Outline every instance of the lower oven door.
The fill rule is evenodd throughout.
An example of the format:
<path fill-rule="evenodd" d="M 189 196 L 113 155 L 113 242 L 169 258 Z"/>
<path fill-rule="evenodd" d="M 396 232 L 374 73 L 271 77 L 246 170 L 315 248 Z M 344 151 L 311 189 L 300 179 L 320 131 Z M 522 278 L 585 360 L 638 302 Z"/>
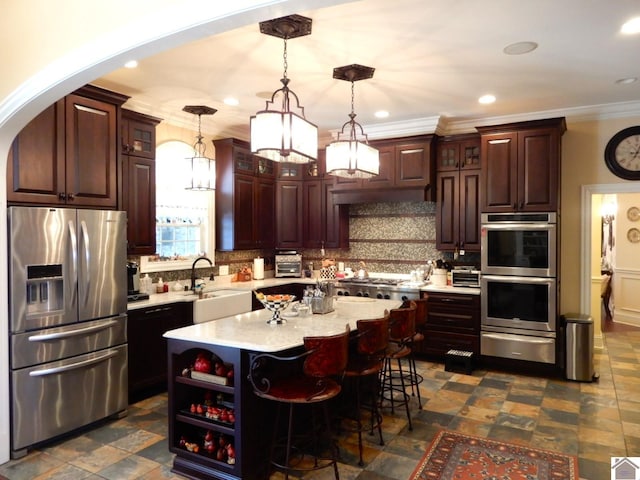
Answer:
<path fill-rule="evenodd" d="M 481 334 L 481 355 L 490 356 L 521 360 L 553 364 L 555 363 L 556 339 L 552 337 L 543 337 L 505 333 L 483 331 Z"/>
<path fill-rule="evenodd" d="M 127 388 L 127 344 L 58 361 L 11 371 L 11 383 L 12 449 L 13 455 L 31 445 L 44 441 L 112 415 L 126 409 L 128 393 Z"/>
<path fill-rule="evenodd" d="M 536 335 L 535 331 L 556 334 L 557 301 L 557 283 L 556 278 L 540 277 L 488 275 L 483 275 L 481 279 L 481 319 L 482 327 L 498 327 L 504 329 L 513 329 L 530 330 L 532 335 Z"/>

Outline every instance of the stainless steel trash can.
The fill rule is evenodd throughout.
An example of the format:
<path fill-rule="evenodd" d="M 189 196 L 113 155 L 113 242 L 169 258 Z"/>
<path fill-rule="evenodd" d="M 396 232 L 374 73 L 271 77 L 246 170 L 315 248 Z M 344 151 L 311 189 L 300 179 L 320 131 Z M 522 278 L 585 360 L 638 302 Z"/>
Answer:
<path fill-rule="evenodd" d="M 595 376 L 593 361 L 594 337 L 594 331 L 593 320 L 589 315 L 583 314 L 564 314 L 566 353 L 566 378 L 571 380 L 592 382 Z"/>

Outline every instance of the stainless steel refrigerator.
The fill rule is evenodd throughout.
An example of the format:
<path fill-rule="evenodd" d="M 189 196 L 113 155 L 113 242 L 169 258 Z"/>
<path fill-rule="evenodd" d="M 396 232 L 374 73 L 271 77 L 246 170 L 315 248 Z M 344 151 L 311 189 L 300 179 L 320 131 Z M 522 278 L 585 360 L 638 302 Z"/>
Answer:
<path fill-rule="evenodd" d="M 11 454 L 14 459 L 26 454 L 29 447 L 104 418 L 127 411 L 127 339 L 126 216 L 126 212 L 37 207 L 9 207 L 8 212 L 9 254 L 11 434 Z"/>

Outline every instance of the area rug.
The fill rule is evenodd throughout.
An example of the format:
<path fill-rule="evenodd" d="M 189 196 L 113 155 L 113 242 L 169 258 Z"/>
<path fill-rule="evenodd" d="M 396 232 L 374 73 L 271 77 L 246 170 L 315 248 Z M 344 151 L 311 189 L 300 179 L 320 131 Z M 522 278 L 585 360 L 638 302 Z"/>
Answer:
<path fill-rule="evenodd" d="M 411 476 L 409 480 L 572 480 L 579 479 L 577 458 L 574 456 L 487 439 L 450 431 L 442 430 L 436 436 Z"/>

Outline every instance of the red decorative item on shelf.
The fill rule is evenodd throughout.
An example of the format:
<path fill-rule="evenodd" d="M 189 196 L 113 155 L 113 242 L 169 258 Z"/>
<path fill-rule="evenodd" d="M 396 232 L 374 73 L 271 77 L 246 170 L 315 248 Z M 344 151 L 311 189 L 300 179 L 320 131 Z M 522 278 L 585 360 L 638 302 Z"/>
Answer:
<path fill-rule="evenodd" d="M 209 358 L 202 352 L 197 355 L 196 360 L 194 364 L 194 370 L 204 373 L 210 373 L 211 369 L 211 362 Z"/>

